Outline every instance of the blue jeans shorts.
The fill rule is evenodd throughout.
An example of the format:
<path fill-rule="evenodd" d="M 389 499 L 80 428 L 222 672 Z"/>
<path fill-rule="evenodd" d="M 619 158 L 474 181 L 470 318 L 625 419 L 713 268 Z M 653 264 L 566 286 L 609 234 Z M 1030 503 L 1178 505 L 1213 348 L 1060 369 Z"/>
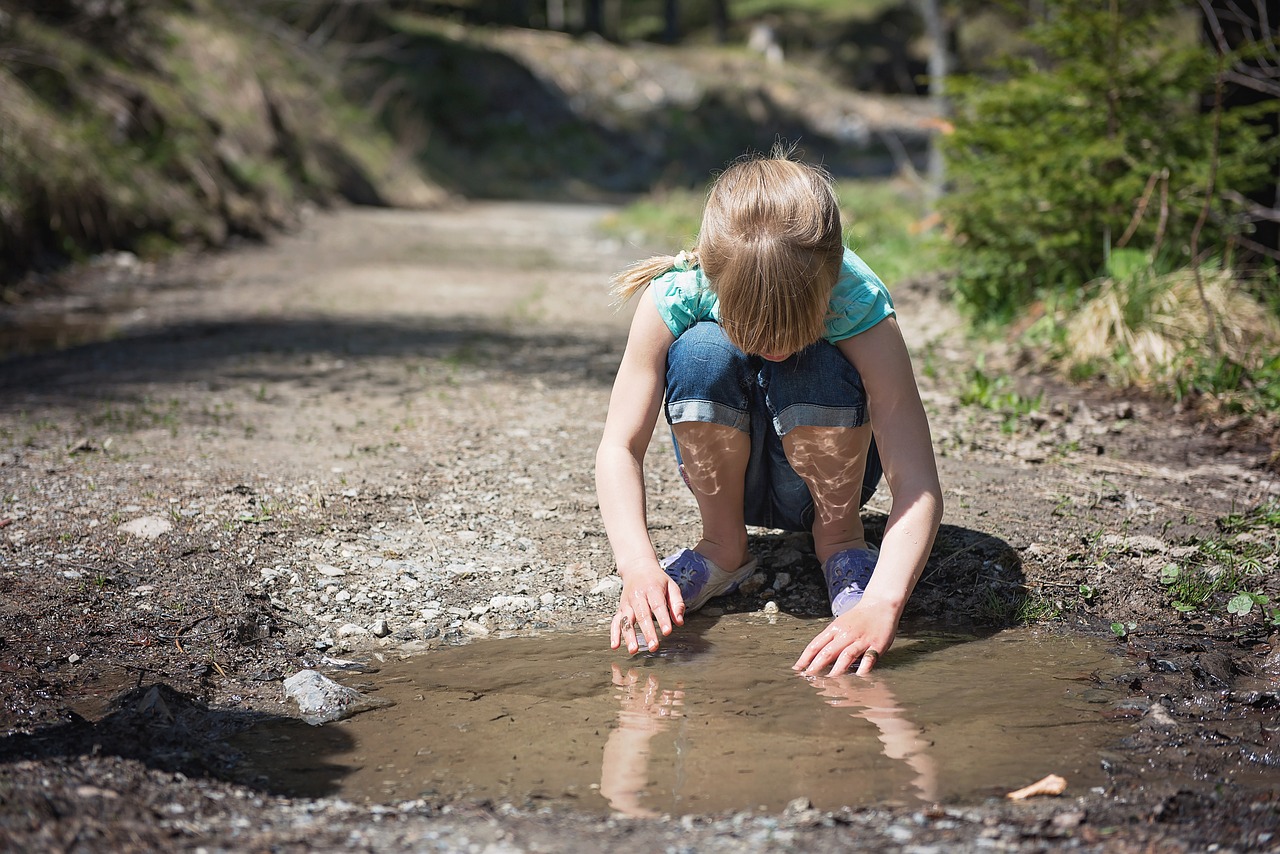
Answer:
<path fill-rule="evenodd" d="M 719 324 L 701 321 L 679 336 L 668 350 L 665 413 L 668 423 L 703 422 L 730 426 L 751 436 L 751 451 L 746 473 L 745 516 L 748 525 L 795 531 L 811 531 L 814 517 L 813 501 L 806 484 L 787 462 L 780 438 L 796 426 L 859 427 L 868 421 L 866 394 L 860 375 L 833 343 L 821 341 L 779 363 L 746 354 L 729 342 Z M 867 457 L 860 506 L 870 499 L 883 473 L 873 437 Z M 677 463 L 682 462 L 676 445 Z"/>

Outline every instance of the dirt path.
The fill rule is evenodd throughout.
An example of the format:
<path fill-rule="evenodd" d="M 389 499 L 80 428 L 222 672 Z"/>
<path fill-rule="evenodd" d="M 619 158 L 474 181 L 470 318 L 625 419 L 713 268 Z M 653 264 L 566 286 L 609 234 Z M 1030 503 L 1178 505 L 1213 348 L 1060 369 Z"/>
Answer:
<path fill-rule="evenodd" d="M 1200 850 L 1212 840 L 1261 851 L 1280 842 L 1280 814 L 1256 783 L 1280 784 L 1274 639 L 1257 620 L 1234 626 L 1202 613 L 1179 618 L 1158 579 L 1161 568 L 1216 531 L 1213 520 L 1280 494 L 1254 448 L 1234 448 L 1180 420 L 1160 403 L 1092 399 L 1024 377 L 1021 398 L 1046 394 L 1037 414 L 1006 430 L 1002 411 L 957 403 L 975 363 L 949 307 L 925 286 L 895 288 L 939 448 L 948 511 L 934 556 L 907 614 L 907 625 L 1012 625 L 1032 617 L 1097 635 L 1111 622 L 1128 623 L 1132 702 L 1112 712 L 1135 722 L 1107 789 L 1029 805 L 957 804 L 926 811 L 855 807 L 833 814 L 798 808 L 778 817 L 742 813 L 688 821 L 597 819 L 522 805 L 418 802 L 382 808 L 280 797 L 239 778 L 221 737 L 264 715 L 288 714 L 279 679 L 326 656 L 412 653 L 482 635 L 595 625 L 612 613 L 617 587 L 593 499 L 592 460 L 627 322 L 606 297 L 606 277 L 641 252 L 597 232 L 605 207 L 481 203 L 437 212 L 353 211 L 315 216 L 297 235 L 141 277 L 136 303 L 117 298 L 109 341 L 0 362 L 0 674 L 6 687 L 0 754 L 0 838 L 15 848 L 377 849 L 594 850 L 610 842 L 704 850 L 1047 848 Z M 796 538 L 758 536 L 768 591 L 734 597 L 725 608 L 754 611 L 785 569 L 778 605 L 801 615 L 825 608 L 812 556 Z M 647 469 L 656 544 L 667 552 L 694 539 L 696 516 L 658 435 Z M 874 499 L 868 529 L 875 535 L 889 503 Z"/>

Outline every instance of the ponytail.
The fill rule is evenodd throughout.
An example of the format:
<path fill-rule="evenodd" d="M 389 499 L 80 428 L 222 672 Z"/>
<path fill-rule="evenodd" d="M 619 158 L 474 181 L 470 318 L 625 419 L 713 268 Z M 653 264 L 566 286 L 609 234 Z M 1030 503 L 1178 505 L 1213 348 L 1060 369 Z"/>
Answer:
<path fill-rule="evenodd" d="M 683 251 L 676 256 L 658 255 L 636 262 L 617 274 L 611 281 L 611 291 L 618 305 L 624 304 L 650 284 L 657 277 L 673 269 L 683 271 L 698 266 L 698 260 L 695 252 Z"/>

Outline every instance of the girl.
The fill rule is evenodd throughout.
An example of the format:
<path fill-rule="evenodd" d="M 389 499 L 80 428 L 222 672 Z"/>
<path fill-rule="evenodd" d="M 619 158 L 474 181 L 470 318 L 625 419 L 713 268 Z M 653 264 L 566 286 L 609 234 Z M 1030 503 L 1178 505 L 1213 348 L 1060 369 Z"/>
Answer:
<path fill-rule="evenodd" d="M 747 525 L 811 532 L 836 617 L 802 652 L 792 668 L 808 675 L 843 673 L 858 661 L 857 674 L 866 675 L 892 644 L 902 612 L 929 554 L 942 514 L 942 500 L 927 421 L 888 291 L 856 254 L 844 247 L 837 201 L 826 173 L 778 154 L 741 160 L 723 172 L 709 190 L 695 252 L 642 260 L 618 276 L 616 292 L 623 300 L 641 294 L 612 393 L 596 471 L 600 509 L 624 588 L 611 627 L 611 647 L 638 653 L 641 635 L 649 651 L 709 598 L 732 591 L 756 569 L 748 550 Z M 697 500 L 703 537 L 692 547 L 659 561 L 648 535 L 642 463 L 663 400 L 681 473 Z M 882 465 L 894 500 L 879 552 L 867 545 L 859 512 L 880 478 Z"/>

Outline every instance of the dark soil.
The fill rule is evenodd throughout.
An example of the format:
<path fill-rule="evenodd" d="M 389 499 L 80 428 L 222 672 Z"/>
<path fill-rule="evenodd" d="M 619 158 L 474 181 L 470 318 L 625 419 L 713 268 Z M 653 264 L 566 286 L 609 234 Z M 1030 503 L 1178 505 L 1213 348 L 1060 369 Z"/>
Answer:
<path fill-rule="evenodd" d="M 1128 699 L 1098 711 L 1132 726 L 1102 757 L 1107 787 L 1017 803 L 998 799 L 920 807 L 852 804 L 832 814 L 794 804 L 781 814 L 737 813 L 677 819 L 605 819 L 532 804 L 429 799 L 375 806 L 289 796 L 246 774 L 228 736 L 266 718 L 298 715 L 285 701 L 280 680 L 329 656 L 353 659 L 419 653 L 476 636 L 600 624 L 614 612 L 613 565 L 595 508 L 591 463 L 627 321 L 608 306 L 606 276 L 639 254 L 596 233 L 601 207 L 495 204 L 432 212 L 350 211 L 319 217 L 272 245 L 156 268 L 117 258 L 109 306 L 93 299 L 94 270 L 62 295 L 9 311 L 5 332 L 32 351 L 0 363 L 0 838 L 6 850 L 360 850 L 593 851 L 616 844 L 659 850 L 1280 850 L 1280 640 L 1258 611 L 1232 617 L 1219 596 L 1184 614 L 1173 608 L 1162 568 L 1199 562 L 1211 547 L 1257 550 L 1246 587 L 1277 599 L 1276 529 L 1218 524 L 1280 495 L 1264 443 L 1206 427 L 1167 402 L 1084 392 L 1032 375 L 1017 377 L 1022 395 L 1046 394 L 1036 414 L 1020 417 L 957 402 L 976 355 L 937 288 L 919 283 L 894 289 L 931 417 L 947 503 L 944 525 L 904 626 L 1002 627 L 1037 620 L 1059 631 L 1113 637 Z M 827 607 L 805 538 L 760 531 L 753 542 L 768 583 L 717 604 L 726 610 L 756 610 L 771 596 L 787 612 L 819 615 Z M 697 519 L 658 434 L 647 470 L 655 544 L 667 552 L 693 539 Z M 880 494 L 866 514 L 873 539 L 882 528 L 888 498 Z M 86 340 L 41 348 L 77 322 Z"/>

